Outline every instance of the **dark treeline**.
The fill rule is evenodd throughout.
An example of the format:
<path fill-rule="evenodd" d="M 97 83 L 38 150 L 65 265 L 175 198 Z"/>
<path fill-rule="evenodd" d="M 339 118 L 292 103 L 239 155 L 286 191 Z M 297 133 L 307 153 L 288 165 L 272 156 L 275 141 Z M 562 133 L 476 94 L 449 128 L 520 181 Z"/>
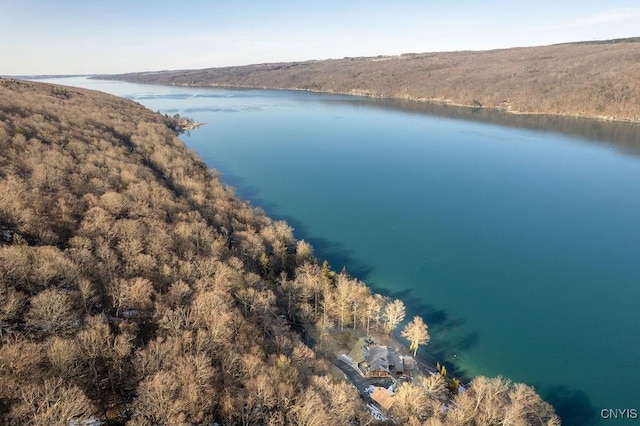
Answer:
<path fill-rule="evenodd" d="M 403 304 L 372 293 L 362 282 L 317 263 L 310 245 L 294 238 L 293 231 L 285 222 L 271 220 L 260 210 L 236 198 L 220 178 L 176 137 L 172 119 L 152 112 L 136 103 L 97 92 L 38 83 L 0 79 L 0 376 L 0 419 L 3 424 L 52 425 L 95 418 L 110 424 L 291 424 L 304 425 L 369 424 L 374 421 L 351 385 L 331 373 L 332 356 L 303 344 L 349 328 L 391 333 L 404 319 Z M 454 397 L 438 377 L 401 386 L 391 415 L 406 424 L 558 424 L 552 409 L 530 387 L 500 379 L 475 378 L 470 390 Z M 446 414 L 439 408 L 445 395 L 453 399 Z"/>

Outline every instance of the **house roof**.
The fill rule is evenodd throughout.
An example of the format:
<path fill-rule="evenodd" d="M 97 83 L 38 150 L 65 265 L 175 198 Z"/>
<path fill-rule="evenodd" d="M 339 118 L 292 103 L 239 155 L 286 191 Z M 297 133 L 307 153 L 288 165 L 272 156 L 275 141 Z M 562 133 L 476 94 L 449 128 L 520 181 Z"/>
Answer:
<path fill-rule="evenodd" d="M 409 356 L 404 356 L 402 357 L 404 366 L 403 371 L 407 372 L 408 371 L 414 371 L 416 368 L 416 363 L 413 357 Z"/>
<path fill-rule="evenodd" d="M 402 355 L 393 349 L 389 349 L 389 354 L 388 356 L 390 368 L 392 368 L 398 372 L 410 372 L 415 370 L 415 361 L 412 356 Z"/>
<path fill-rule="evenodd" d="M 371 398 L 379 405 L 384 409 L 388 411 L 394 403 L 394 397 L 393 393 L 386 389 L 381 387 L 376 387 L 371 394 Z"/>
<path fill-rule="evenodd" d="M 389 363 L 392 368 L 397 371 L 403 371 L 403 364 L 401 355 L 394 351 L 390 350 L 389 353 Z"/>
<path fill-rule="evenodd" d="M 386 346 L 371 345 L 365 356 L 365 360 L 367 363 L 371 371 L 382 371 L 389 372 L 388 349 Z"/>

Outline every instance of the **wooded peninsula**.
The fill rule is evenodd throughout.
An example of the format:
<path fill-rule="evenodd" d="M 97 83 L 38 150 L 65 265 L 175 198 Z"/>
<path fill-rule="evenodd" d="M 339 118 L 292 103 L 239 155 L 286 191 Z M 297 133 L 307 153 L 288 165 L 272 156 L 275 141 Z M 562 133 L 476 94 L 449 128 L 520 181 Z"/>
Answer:
<path fill-rule="evenodd" d="M 194 70 L 133 73 L 99 77 L 134 82 L 194 86 L 236 87 L 303 90 L 389 98 L 407 99 L 477 108 L 490 108 L 510 113 L 564 115 L 623 121 L 640 122 L 640 38 L 621 39 L 482 51 L 470 51 L 423 53 L 407 53 L 397 56 L 357 57 L 299 62 L 263 64 Z"/>
<path fill-rule="evenodd" d="M 552 407 L 538 396 L 532 387 L 500 378 L 478 377 L 462 389 L 440 364 L 435 374 L 414 371 L 408 355 L 393 355 L 402 362 L 377 371 L 373 360 L 363 367 L 362 380 L 391 380 L 390 389 L 376 388 L 369 397 L 353 386 L 336 366 L 339 355 L 355 363 L 363 351 L 380 353 L 385 346 L 374 346 L 369 337 L 387 339 L 405 319 L 404 303 L 373 293 L 364 283 L 317 260 L 309 243 L 295 238 L 293 228 L 243 201 L 176 136 L 176 119 L 150 111 L 134 102 L 95 91 L 0 78 L 0 386 L 0 423 L 12 425 L 82 425 L 221 424 L 318 425 L 381 424 L 478 425 L 559 425 Z M 429 342 L 427 325 L 417 316 L 400 333 L 408 340 L 413 355 Z"/>

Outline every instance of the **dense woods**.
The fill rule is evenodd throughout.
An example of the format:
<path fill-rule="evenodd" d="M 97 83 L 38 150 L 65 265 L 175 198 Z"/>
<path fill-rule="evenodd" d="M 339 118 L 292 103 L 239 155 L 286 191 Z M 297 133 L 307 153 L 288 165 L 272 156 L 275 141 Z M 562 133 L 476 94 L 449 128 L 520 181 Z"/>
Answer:
<path fill-rule="evenodd" d="M 260 210 L 236 198 L 230 188 L 175 136 L 175 119 L 151 112 L 136 103 L 98 92 L 37 83 L 0 79 L 0 365 L 0 423 L 16 425 L 82 424 L 92 418 L 110 424 L 230 424 L 315 425 L 376 423 L 353 387 L 334 371 L 332 355 L 321 349 L 326 337 L 350 330 L 391 333 L 405 320 L 405 304 L 376 294 L 345 271 L 337 273 L 315 259 L 311 245 L 295 239 L 292 229 L 284 222 L 271 220 Z M 391 415 L 405 424 L 558 424 L 552 409 L 528 386 L 497 379 L 476 378 L 466 393 L 453 392 L 441 373 L 401 385 Z M 414 351 L 429 340 L 426 326 L 418 316 L 404 329 Z"/>
<path fill-rule="evenodd" d="M 478 108 L 494 108 L 505 112 L 555 114 L 625 120 L 640 122 L 640 38 L 562 44 L 547 46 L 478 51 L 419 53 L 408 53 L 396 56 L 360 57 L 300 62 L 265 64 L 196 70 L 134 73 L 108 77 L 127 81 L 196 86 L 220 86 L 294 89 L 419 100 L 448 104 L 455 104 Z"/>

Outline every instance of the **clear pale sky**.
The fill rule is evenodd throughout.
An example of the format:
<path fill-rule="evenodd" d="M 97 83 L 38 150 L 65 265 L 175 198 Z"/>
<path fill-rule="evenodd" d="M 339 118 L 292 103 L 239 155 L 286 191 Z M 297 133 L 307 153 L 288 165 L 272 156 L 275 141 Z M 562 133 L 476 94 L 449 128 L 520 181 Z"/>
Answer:
<path fill-rule="evenodd" d="M 266 0 L 206 1 L 184 0 L 0 0 L 0 75 L 110 73 L 173 69 L 189 69 L 268 62 L 399 54 L 409 52 L 473 50 L 640 36 L 640 2 L 636 0 L 562 0 L 533 2 L 477 0 L 442 1 L 430 0 L 414 1 L 340 0 L 307 1 Z"/>

